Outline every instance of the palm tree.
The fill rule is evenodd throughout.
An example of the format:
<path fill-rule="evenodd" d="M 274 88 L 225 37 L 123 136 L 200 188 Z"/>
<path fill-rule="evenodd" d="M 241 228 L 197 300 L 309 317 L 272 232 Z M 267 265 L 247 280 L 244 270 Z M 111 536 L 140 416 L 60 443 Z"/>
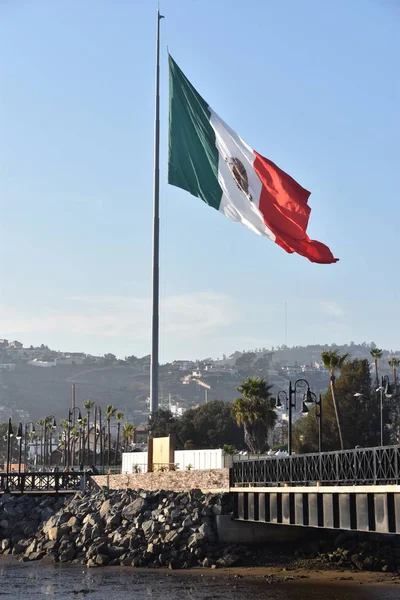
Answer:
<path fill-rule="evenodd" d="M 76 444 L 78 433 L 76 425 L 74 425 L 74 426 L 70 428 L 70 438 L 72 451 L 71 454 L 72 454 L 71 461 L 71 467 L 73 468 L 75 464 L 76 446 Z"/>
<path fill-rule="evenodd" d="M 378 362 L 379 361 L 377 360 L 381 358 L 383 353 L 382 349 L 376 348 L 374 348 L 370 350 L 370 354 L 374 361 L 375 366 L 376 382 L 376 388 L 380 387 L 379 386 Z"/>
<path fill-rule="evenodd" d="M 392 369 L 393 376 L 394 380 L 394 384 L 397 389 L 397 369 L 400 365 L 400 360 L 393 356 L 390 360 L 388 364 Z"/>
<path fill-rule="evenodd" d="M 64 441 L 64 466 L 66 466 L 68 462 L 68 454 L 70 450 L 68 442 L 68 435 L 69 423 L 68 419 L 62 419 L 60 424 L 62 429 L 62 438 Z"/>
<path fill-rule="evenodd" d="M 37 421 L 37 426 L 41 428 L 42 436 L 41 434 L 40 441 L 40 459 L 41 467 L 43 467 L 43 449 L 44 435 L 44 431 L 45 419 L 42 418 Z"/>
<path fill-rule="evenodd" d="M 275 402 L 272 400 L 270 390 L 272 386 L 268 384 L 265 378 L 253 377 L 249 377 L 243 381 L 237 389 L 243 396 L 234 400 L 232 407 L 232 413 L 236 421 L 239 426 L 243 425 L 245 433 L 245 442 L 252 453 L 260 453 L 265 449 L 268 432 L 268 430 L 274 426 L 277 418 L 274 408 Z"/>
<path fill-rule="evenodd" d="M 117 411 L 116 415 L 117 421 L 117 432 L 116 443 L 114 461 L 114 466 L 116 466 L 117 461 L 117 457 L 119 448 L 120 432 L 121 423 L 124 418 L 124 413 L 120 411 Z"/>
<path fill-rule="evenodd" d="M 123 442 L 123 446 L 126 452 L 126 449 L 132 438 L 134 434 L 135 429 L 136 429 L 134 425 L 130 423 L 126 422 L 123 427 L 122 436 Z"/>
<path fill-rule="evenodd" d="M 84 462 L 84 448 L 85 432 L 85 428 L 87 424 L 87 416 L 83 416 L 81 422 L 79 425 L 78 433 L 79 439 L 79 467 L 80 469 Z"/>
<path fill-rule="evenodd" d="M 343 368 L 344 364 L 349 356 L 349 354 L 347 353 L 340 355 L 338 350 L 332 350 L 330 351 L 323 351 L 321 354 L 322 361 L 324 366 L 330 373 L 330 384 L 332 399 L 334 407 L 336 420 L 338 431 L 341 450 L 344 449 L 341 421 L 341 417 L 340 408 L 336 398 L 335 391 L 336 376 L 335 373 Z"/>
<path fill-rule="evenodd" d="M 108 445 L 108 456 L 107 454 L 108 467 L 110 464 L 110 453 L 111 441 L 110 424 L 111 418 L 115 416 L 117 409 L 112 404 L 108 404 L 106 408 L 106 413 L 105 415 L 107 423 Z"/>
<path fill-rule="evenodd" d="M 94 407 L 95 403 L 95 402 L 88 399 L 84 402 L 84 406 L 87 411 L 87 445 L 88 465 L 90 462 L 90 410 Z M 84 442 L 83 455 L 83 462 L 85 462 L 85 444 Z"/>

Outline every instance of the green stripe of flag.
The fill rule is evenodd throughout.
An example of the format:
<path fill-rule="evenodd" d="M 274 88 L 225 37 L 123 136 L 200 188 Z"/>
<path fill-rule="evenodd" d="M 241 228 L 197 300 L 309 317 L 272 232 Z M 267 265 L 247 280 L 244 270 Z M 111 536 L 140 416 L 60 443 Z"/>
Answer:
<path fill-rule="evenodd" d="M 169 58 L 169 80 L 170 92 L 169 115 L 169 149 L 168 182 L 173 185 L 184 189 L 203 200 L 207 204 L 218 210 L 222 196 L 222 190 L 218 181 L 218 162 L 219 154 L 216 147 L 215 133 L 210 124 L 211 113 L 207 104 L 191 84 L 170 55 Z"/>

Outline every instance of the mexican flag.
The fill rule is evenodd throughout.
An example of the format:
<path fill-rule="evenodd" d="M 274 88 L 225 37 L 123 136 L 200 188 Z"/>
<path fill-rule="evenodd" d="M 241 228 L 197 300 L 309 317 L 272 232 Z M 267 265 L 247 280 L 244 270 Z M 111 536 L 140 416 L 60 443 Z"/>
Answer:
<path fill-rule="evenodd" d="M 317 263 L 333 263 L 337 261 L 327 246 L 308 237 L 306 232 L 310 211 L 307 203 L 310 193 L 270 160 L 265 158 L 254 150 L 217 115 L 190 83 L 173 59 L 169 56 L 170 99 L 169 108 L 169 150 L 168 183 L 186 190 L 229 218 L 244 225 L 256 233 L 268 237 L 289 253 L 295 252 Z"/>

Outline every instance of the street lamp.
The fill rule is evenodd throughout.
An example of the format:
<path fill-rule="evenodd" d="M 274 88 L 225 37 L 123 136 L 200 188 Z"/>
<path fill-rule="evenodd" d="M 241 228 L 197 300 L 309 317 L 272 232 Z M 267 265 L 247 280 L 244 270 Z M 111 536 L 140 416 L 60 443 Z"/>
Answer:
<path fill-rule="evenodd" d="M 276 407 L 278 408 L 282 408 L 282 404 L 280 398 L 281 394 L 284 397 L 287 411 L 288 409 L 288 451 L 289 457 L 292 453 L 292 410 L 296 408 L 296 398 L 298 387 L 306 387 L 306 391 L 304 395 L 305 401 L 303 399 L 303 408 L 302 412 L 309 412 L 304 402 L 312 402 L 311 392 L 309 384 L 307 380 L 301 378 L 295 381 L 294 386 L 290 380 L 288 394 L 284 391 L 278 391 Z"/>
<path fill-rule="evenodd" d="M 384 444 L 384 433 L 383 412 L 383 405 L 384 397 L 389 399 L 393 397 L 393 390 L 389 380 L 389 377 L 386 375 L 381 377 L 381 386 L 376 390 L 380 392 L 380 445 L 383 446 Z"/>
<path fill-rule="evenodd" d="M 56 429 L 57 425 L 54 415 L 48 415 L 44 420 L 44 468 L 46 467 L 47 451 L 47 428 L 52 429 Z M 51 463 L 52 443 L 52 435 L 50 432 L 50 461 Z"/>
<path fill-rule="evenodd" d="M 78 416 L 77 420 L 78 424 L 81 424 L 82 420 L 82 418 L 81 411 L 79 407 L 75 407 L 71 409 L 69 409 L 68 421 L 67 444 L 67 471 L 69 470 L 70 466 L 70 434 L 72 422 L 72 419 L 75 418 L 75 412 L 78 411 Z M 74 459 L 73 462 L 75 462 Z"/>
<path fill-rule="evenodd" d="M 22 423 L 20 422 L 18 426 L 16 437 L 16 438 L 19 442 L 19 452 L 18 471 L 18 472 L 19 477 L 21 473 L 21 469 L 22 449 L 22 440 L 23 434 Z"/>
<path fill-rule="evenodd" d="M 24 437 L 25 441 L 24 450 L 24 459 L 25 471 L 27 470 L 28 464 L 28 437 L 29 433 L 32 434 L 36 433 L 35 426 L 33 422 L 30 422 L 25 424 L 25 432 Z M 30 427 L 30 432 L 29 430 Z"/>
<path fill-rule="evenodd" d="M 11 441 L 11 439 L 13 435 L 13 430 L 12 425 L 11 418 L 10 416 L 8 423 L 8 427 L 6 436 L 7 440 L 7 452 L 6 473 L 7 478 L 6 485 L 6 491 L 8 491 L 9 487 L 9 482 L 8 478 L 10 465 Z"/>
<path fill-rule="evenodd" d="M 305 395 L 306 400 L 303 401 L 303 405 L 302 414 L 307 414 L 309 411 L 307 404 L 315 404 L 318 408 L 318 412 L 316 412 L 316 416 L 318 420 L 318 441 L 319 453 L 323 452 L 322 451 L 322 396 L 323 395 L 319 394 L 319 400 L 314 392 L 310 392 L 309 395 Z"/>

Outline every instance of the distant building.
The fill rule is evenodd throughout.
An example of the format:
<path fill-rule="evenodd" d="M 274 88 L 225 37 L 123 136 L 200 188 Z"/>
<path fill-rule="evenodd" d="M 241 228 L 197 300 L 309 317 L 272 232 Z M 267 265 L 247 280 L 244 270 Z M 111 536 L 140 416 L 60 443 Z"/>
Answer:
<path fill-rule="evenodd" d="M 56 361 L 57 366 L 66 365 L 80 365 L 84 364 L 84 358 L 80 356 L 79 356 L 68 355 L 57 358 Z"/>
<path fill-rule="evenodd" d="M 56 360 L 54 361 L 45 361 L 37 359 L 36 359 L 27 362 L 29 363 L 26 363 L 32 366 L 43 367 L 55 367 L 56 365 Z"/>

